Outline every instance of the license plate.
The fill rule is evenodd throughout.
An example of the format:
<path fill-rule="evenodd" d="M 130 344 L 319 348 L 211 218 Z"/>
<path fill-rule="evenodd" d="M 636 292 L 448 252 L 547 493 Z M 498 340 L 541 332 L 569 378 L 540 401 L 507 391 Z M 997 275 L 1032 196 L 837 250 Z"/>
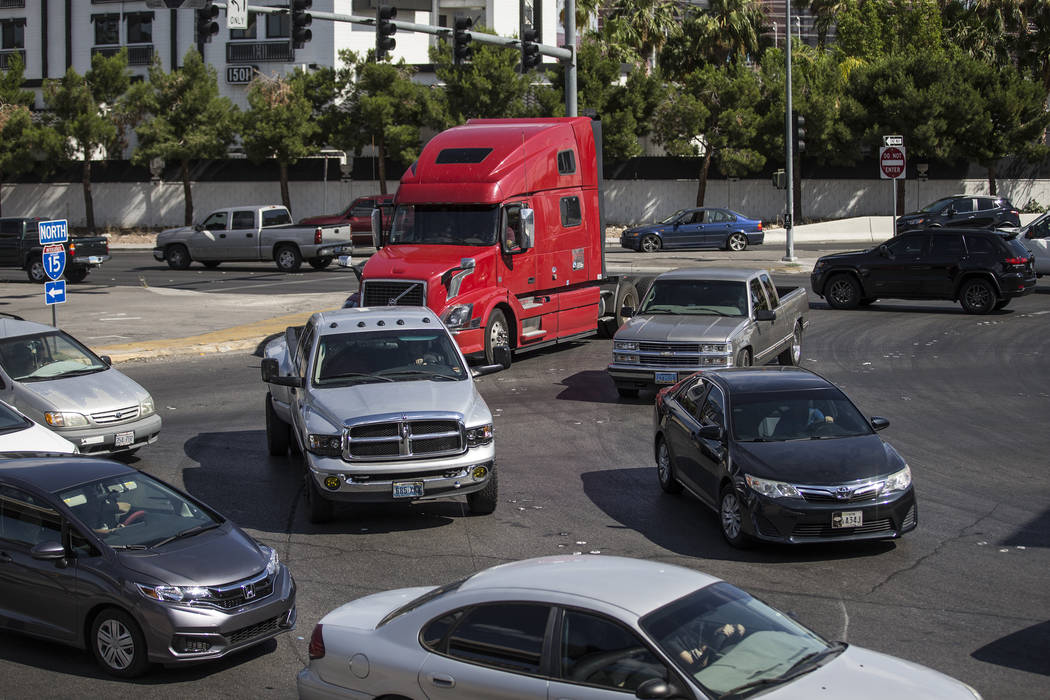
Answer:
<path fill-rule="evenodd" d="M 353 262 L 351 255 L 340 255 L 337 259 L 338 265 L 344 267 L 348 267 L 352 266 Z"/>
<path fill-rule="evenodd" d="M 89 256 L 88 260 L 89 264 L 100 264 L 104 262 L 103 256 Z"/>
<path fill-rule="evenodd" d="M 424 493 L 423 481 L 410 481 L 408 482 L 393 482 L 393 498 L 407 498 L 422 497 Z"/>
<path fill-rule="evenodd" d="M 833 513 L 831 527 L 834 528 L 849 528 L 858 527 L 863 525 L 863 511 L 846 511 L 848 512 Z"/>
<path fill-rule="evenodd" d="M 114 447 L 120 447 L 129 446 L 134 443 L 134 431 L 128 431 L 115 434 Z"/>
<path fill-rule="evenodd" d="M 654 382 L 657 384 L 673 384 L 677 382 L 677 373 L 673 372 L 656 372 L 654 375 Z"/>

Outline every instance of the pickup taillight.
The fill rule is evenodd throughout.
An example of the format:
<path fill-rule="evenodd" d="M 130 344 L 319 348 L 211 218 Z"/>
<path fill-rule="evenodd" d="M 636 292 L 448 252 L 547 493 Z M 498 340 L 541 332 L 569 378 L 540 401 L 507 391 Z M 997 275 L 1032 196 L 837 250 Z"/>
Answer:
<path fill-rule="evenodd" d="M 319 225 L 315 231 L 314 239 L 314 243 L 318 245 L 322 243 L 322 229 Z"/>
<path fill-rule="evenodd" d="M 68 248 L 68 254 L 70 257 L 75 256 L 76 250 L 76 245 L 74 242 L 70 242 Z"/>
<path fill-rule="evenodd" d="M 757 230 L 760 232 L 763 230 L 762 223 L 763 222 L 759 221 L 757 226 Z"/>

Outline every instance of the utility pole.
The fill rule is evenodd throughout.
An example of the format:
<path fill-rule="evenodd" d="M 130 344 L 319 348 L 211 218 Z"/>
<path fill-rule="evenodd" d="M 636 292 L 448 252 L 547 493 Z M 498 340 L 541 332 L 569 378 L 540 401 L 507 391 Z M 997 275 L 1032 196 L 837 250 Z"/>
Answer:
<path fill-rule="evenodd" d="M 565 0 L 565 28 L 566 48 L 571 52 L 565 67 L 566 74 L 565 83 L 565 98 L 566 116 L 573 117 L 578 116 L 577 99 L 576 33 L 576 21 L 575 16 L 576 4 L 575 0 Z"/>
<path fill-rule="evenodd" d="M 794 191 L 793 176 L 793 146 L 794 136 L 792 132 L 792 53 L 791 49 L 792 39 L 790 32 L 792 18 L 791 13 L 791 0 L 786 0 L 786 7 L 786 82 L 785 138 L 786 156 L 786 214 L 785 219 L 786 243 L 785 262 L 795 262 L 793 232 Z"/>

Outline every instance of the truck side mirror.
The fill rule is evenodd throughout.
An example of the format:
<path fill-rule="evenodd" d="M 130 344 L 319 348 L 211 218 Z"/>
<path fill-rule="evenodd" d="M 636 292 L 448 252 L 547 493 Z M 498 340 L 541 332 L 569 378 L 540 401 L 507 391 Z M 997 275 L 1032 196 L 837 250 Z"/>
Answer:
<path fill-rule="evenodd" d="M 757 321 L 776 321 L 776 312 L 773 310 L 763 309 L 759 309 L 754 312 L 754 319 Z"/>
<path fill-rule="evenodd" d="M 527 250 L 532 249 L 535 245 L 535 225 L 534 210 L 530 208 L 522 208 L 520 212 L 522 239 L 519 245 L 521 250 Z"/>
<path fill-rule="evenodd" d="M 378 208 L 373 208 L 371 215 L 371 228 L 374 247 L 378 250 L 382 247 L 383 243 L 382 238 L 382 211 Z"/>
<path fill-rule="evenodd" d="M 276 358 L 264 358 L 261 363 L 261 375 L 264 382 L 282 386 L 301 388 L 304 384 L 303 380 L 299 377 L 291 376 L 279 376 L 279 365 Z"/>
<path fill-rule="evenodd" d="M 194 225 L 194 230 L 198 232 L 199 232 L 205 229 L 204 228 L 203 224 L 198 224 Z"/>

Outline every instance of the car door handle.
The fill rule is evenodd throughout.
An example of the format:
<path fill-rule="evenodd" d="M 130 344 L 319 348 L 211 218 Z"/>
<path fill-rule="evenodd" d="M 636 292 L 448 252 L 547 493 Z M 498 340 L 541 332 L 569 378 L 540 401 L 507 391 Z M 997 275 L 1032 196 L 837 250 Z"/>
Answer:
<path fill-rule="evenodd" d="M 253 233 L 248 233 L 247 232 L 246 237 L 249 238 L 253 237 Z"/>
<path fill-rule="evenodd" d="M 445 674 L 436 674 L 432 673 L 428 677 L 431 683 L 437 687 L 448 688 L 455 688 L 455 680 L 452 676 Z"/>
<path fill-rule="evenodd" d="M 0 552 L 0 563 L 8 563 L 12 562 L 12 558 L 5 552 Z"/>
<path fill-rule="evenodd" d="M 220 239 L 221 238 L 225 238 L 226 236 L 225 232 L 224 233 L 219 234 Z"/>

